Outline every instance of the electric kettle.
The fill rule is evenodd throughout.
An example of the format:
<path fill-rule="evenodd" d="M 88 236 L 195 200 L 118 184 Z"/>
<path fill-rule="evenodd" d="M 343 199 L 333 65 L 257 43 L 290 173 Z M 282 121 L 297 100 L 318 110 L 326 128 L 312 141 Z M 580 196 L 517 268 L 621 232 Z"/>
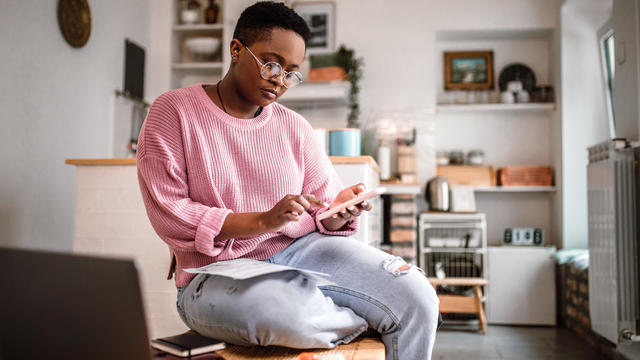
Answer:
<path fill-rule="evenodd" d="M 449 211 L 449 184 L 447 178 L 441 176 L 437 176 L 432 179 L 427 183 L 426 190 L 426 199 L 429 204 L 430 211 Z"/>

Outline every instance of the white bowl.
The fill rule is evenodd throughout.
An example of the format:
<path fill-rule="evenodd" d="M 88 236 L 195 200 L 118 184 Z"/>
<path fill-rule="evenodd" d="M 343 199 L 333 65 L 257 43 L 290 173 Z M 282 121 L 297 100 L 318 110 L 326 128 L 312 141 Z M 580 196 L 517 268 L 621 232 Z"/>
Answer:
<path fill-rule="evenodd" d="M 213 55 L 220 49 L 221 41 L 220 39 L 211 37 L 193 37 L 185 40 L 185 46 L 188 51 L 192 54 L 196 56 L 205 57 L 209 57 Z"/>

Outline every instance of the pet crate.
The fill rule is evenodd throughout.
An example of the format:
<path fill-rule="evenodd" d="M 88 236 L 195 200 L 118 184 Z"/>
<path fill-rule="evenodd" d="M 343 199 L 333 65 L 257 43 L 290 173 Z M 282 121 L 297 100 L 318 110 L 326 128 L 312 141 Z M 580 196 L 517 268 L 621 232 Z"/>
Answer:
<path fill-rule="evenodd" d="M 488 273 L 487 262 L 487 241 L 485 214 L 422 213 L 419 218 L 418 251 L 418 263 L 428 277 L 440 279 L 453 278 L 477 278 L 486 279 Z M 472 286 L 461 286 L 439 285 L 436 289 L 439 294 L 465 295 L 471 295 L 473 291 Z"/>

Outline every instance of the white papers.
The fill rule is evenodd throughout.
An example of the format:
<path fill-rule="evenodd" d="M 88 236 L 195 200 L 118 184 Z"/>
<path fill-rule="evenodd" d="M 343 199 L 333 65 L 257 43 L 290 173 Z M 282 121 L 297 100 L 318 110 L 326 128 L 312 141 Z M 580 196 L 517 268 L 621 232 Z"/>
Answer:
<path fill-rule="evenodd" d="M 317 285 L 329 285 L 336 284 L 324 278 L 331 276 L 328 274 L 310 270 L 291 267 L 283 265 L 274 264 L 262 261 L 251 259 L 240 258 L 232 260 L 217 262 L 198 268 L 183 269 L 190 273 L 202 273 L 223 276 L 239 280 L 247 279 L 267 274 L 292 270 L 297 271 L 315 280 Z"/>

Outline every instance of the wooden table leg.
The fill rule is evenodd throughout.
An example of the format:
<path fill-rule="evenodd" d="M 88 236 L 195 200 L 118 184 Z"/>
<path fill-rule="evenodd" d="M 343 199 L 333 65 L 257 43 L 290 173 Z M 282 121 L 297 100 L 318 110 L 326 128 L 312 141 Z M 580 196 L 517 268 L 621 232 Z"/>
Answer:
<path fill-rule="evenodd" d="M 474 288 L 476 301 L 477 304 L 480 323 L 482 333 L 485 334 L 487 333 L 487 328 L 486 319 L 483 306 L 482 303 L 482 291 L 480 286 L 475 284 Z"/>

